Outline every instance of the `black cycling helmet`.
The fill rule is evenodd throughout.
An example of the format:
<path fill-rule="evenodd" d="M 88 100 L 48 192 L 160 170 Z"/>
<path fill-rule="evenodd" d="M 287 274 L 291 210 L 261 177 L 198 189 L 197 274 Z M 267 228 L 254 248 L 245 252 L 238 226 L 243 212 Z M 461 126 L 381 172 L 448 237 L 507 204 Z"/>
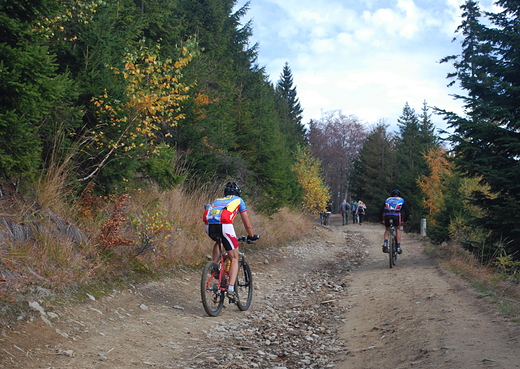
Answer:
<path fill-rule="evenodd" d="M 233 195 L 237 196 L 241 196 L 241 190 L 239 186 L 236 183 L 232 182 L 228 182 L 225 187 L 224 191 L 224 195 L 226 196 Z"/>
<path fill-rule="evenodd" d="M 398 189 L 394 189 L 391 193 L 391 196 L 394 197 L 401 197 L 401 193 Z"/>

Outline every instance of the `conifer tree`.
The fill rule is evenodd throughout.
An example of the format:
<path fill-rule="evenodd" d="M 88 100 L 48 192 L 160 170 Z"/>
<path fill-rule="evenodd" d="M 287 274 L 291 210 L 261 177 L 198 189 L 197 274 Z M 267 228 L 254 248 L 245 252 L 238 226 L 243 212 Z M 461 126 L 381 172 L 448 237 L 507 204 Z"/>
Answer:
<path fill-rule="evenodd" d="M 520 165 L 518 161 L 520 154 L 520 138 L 518 134 L 520 127 L 520 116 L 518 112 L 518 101 L 520 101 L 520 76 L 518 72 L 520 64 L 520 47 L 519 34 L 520 4 L 516 1 L 501 0 L 496 3 L 501 7 L 498 13 L 482 13 L 476 1 L 467 0 L 461 7 L 463 20 L 457 31 L 463 36 L 461 55 L 447 56 L 443 61 L 452 61 L 456 71 L 448 75 L 466 91 L 467 95 L 456 95 L 464 104 L 466 115 L 460 116 L 452 112 L 442 111 L 455 133 L 450 138 L 454 146 L 456 164 L 468 176 L 479 178 L 482 184 L 490 185 L 492 196 L 483 192 L 477 193 L 477 204 L 487 213 L 475 222 L 492 232 L 491 243 L 505 239 L 511 252 L 520 249 L 520 229 L 516 226 L 520 220 Z M 505 208 L 513 216 L 503 217 Z"/>
<path fill-rule="evenodd" d="M 418 186 L 417 181 L 420 176 L 428 174 L 429 169 L 425 160 L 424 155 L 428 150 L 438 146 L 438 139 L 435 135 L 428 111 L 426 102 L 424 102 L 422 114 L 419 116 L 406 102 L 402 114 L 398 120 L 399 133 L 398 131 L 395 142 L 396 160 L 396 173 L 394 186 L 400 190 L 408 203 L 413 217 L 416 222 L 425 215 L 425 211 L 422 205 L 423 201 L 423 194 Z M 418 224 L 412 224 L 412 226 L 418 226 Z"/>
<path fill-rule="evenodd" d="M 50 31 L 50 24 L 39 23 L 42 14 L 50 17 L 61 12 L 54 1 L 38 0 L 30 2 L 17 0 L 7 2 L 3 1 L 0 6 L 0 175 L 9 178 L 31 177 L 40 167 L 45 147 L 57 132 L 56 127 L 76 123 L 69 104 L 73 95 L 72 82 L 67 75 L 59 75 L 55 57 L 49 51 L 44 33 Z M 56 125 L 56 115 L 67 123 L 60 125 Z"/>
<path fill-rule="evenodd" d="M 293 153 L 297 148 L 306 144 L 305 127 L 302 122 L 302 116 L 303 110 L 297 97 L 296 86 L 293 85 L 293 79 L 292 72 L 287 61 L 284 66 L 278 82 L 276 86 L 276 92 L 281 98 L 281 107 L 279 108 L 280 114 L 283 120 L 283 124 L 282 129 L 288 140 Z"/>
<path fill-rule="evenodd" d="M 393 188 L 395 181 L 395 152 L 393 144 L 394 139 L 392 134 L 388 133 L 388 124 L 381 120 L 372 130 L 368 135 L 355 161 L 350 181 L 350 189 L 356 201 L 360 199 L 367 204 L 367 215 L 369 219 L 376 220 L 379 209 L 383 201 L 387 198 L 389 193 Z"/>

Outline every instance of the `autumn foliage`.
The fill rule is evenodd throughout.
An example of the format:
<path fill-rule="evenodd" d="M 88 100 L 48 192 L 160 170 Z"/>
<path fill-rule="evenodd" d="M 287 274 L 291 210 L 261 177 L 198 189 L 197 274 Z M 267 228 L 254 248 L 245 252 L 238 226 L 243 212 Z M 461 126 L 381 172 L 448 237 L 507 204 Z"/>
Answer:
<path fill-rule="evenodd" d="M 424 157 L 431 173 L 427 176 L 422 174 L 417 180 L 419 187 L 424 195 L 423 204 L 424 208 L 428 211 L 427 218 L 432 225 L 436 225 L 436 215 L 445 207 L 446 179 L 453 176 L 452 162 L 451 164 L 446 155 L 446 151 L 441 148 L 434 148 L 425 153 Z"/>
<path fill-rule="evenodd" d="M 122 194 L 116 201 L 111 216 L 101 227 L 101 233 L 98 240 L 102 250 L 107 250 L 117 246 L 128 246 L 133 244 L 133 241 L 119 236 L 119 232 L 122 225 L 126 223 L 128 219 L 124 214 L 124 210 L 128 198 L 128 194 Z"/>
<path fill-rule="evenodd" d="M 316 214 L 324 211 L 328 200 L 330 199 L 330 191 L 324 182 L 321 172 L 321 163 L 316 157 L 312 156 L 308 149 L 303 149 L 298 152 L 296 164 L 293 167 L 293 171 L 295 172 L 301 187 L 303 191 L 302 204 L 303 209 L 311 213 Z"/>

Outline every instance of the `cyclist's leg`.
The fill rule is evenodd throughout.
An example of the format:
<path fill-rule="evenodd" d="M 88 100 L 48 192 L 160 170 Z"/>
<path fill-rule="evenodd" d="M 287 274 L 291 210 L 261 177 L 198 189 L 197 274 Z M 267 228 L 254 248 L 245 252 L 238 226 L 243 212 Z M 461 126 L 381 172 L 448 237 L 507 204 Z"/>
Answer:
<path fill-rule="evenodd" d="M 402 231 L 401 232 L 400 227 L 396 227 L 396 235 L 397 243 L 399 244 L 401 243 L 401 239 Z"/>
<path fill-rule="evenodd" d="M 237 248 L 230 251 L 228 251 L 228 255 L 231 261 L 229 276 L 230 276 L 229 283 L 230 286 L 234 286 L 236 279 L 238 271 L 239 263 L 239 249 Z"/>
<path fill-rule="evenodd" d="M 389 218 L 387 216 L 383 216 L 383 223 L 385 227 L 384 237 L 384 241 L 383 246 L 382 248 L 384 253 L 388 252 L 388 242 L 390 234 L 390 230 L 389 226 L 390 226 L 389 222 Z"/>
<path fill-rule="evenodd" d="M 400 216 L 395 216 L 395 218 L 394 222 L 396 222 L 396 247 L 399 254 L 403 253 L 402 252 L 401 243 L 402 232 L 400 226 Z"/>
<path fill-rule="evenodd" d="M 218 261 L 220 257 L 220 246 L 218 241 L 216 241 L 213 247 L 212 257 L 213 261 L 218 262 Z"/>
<path fill-rule="evenodd" d="M 213 261 L 218 262 L 220 257 L 220 253 L 221 251 L 219 245 L 222 239 L 222 228 L 220 224 L 210 224 L 209 226 L 208 224 L 206 231 L 208 235 L 211 239 L 215 241 L 215 243 L 213 247 L 212 256 Z"/>

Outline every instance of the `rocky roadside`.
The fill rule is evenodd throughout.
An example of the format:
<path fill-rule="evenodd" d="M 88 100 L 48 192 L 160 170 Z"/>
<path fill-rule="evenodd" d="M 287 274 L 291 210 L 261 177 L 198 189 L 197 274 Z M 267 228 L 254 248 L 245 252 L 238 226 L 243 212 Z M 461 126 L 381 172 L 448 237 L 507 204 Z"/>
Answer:
<path fill-rule="evenodd" d="M 465 281 L 443 270 L 425 253 L 421 240 L 410 234 L 403 238 L 404 251 L 396 268 L 388 269 L 387 256 L 381 252 L 382 226 L 369 224 L 341 227 L 336 219 L 329 227 L 317 226 L 309 239 L 275 247 L 244 247 L 252 269 L 255 287 L 253 301 L 249 310 L 241 313 L 235 305 L 227 305 L 220 317 L 212 318 L 205 314 L 200 297 L 201 268 L 176 271 L 176 276 L 116 291 L 99 299 L 92 298 L 81 304 L 57 307 L 51 311 L 40 311 L 41 317 L 9 327 L 0 327 L 0 368 L 88 369 L 177 368 L 189 369 L 248 368 L 274 369 L 329 368 L 341 369 L 362 368 L 456 368 L 473 369 L 478 367 L 519 368 L 519 326 L 499 315 L 494 307 L 467 286 Z M 45 304 L 35 305 L 35 309 L 50 308 Z"/>
<path fill-rule="evenodd" d="M 210 328 L 206 332 L 211 345 L 200 347 L 200 352 L 192 359 L 177 366 L 184 368 L 215 368 L 217 364 L 227 368 L 333 368 L 345 350 L 345 344 L 339 337 L 338 328 L 343 325 L 345 309 L 339 303 L 347 292 L 347 283 L 345 278 L 354 268 L 358 267 L 365 256 L 362 239 L 358 235 L 339 229 L 333 231 L 341 235 L 334 240 L 319 237 L 299 244 L 282 248 L 273 255 L 275 266 L 265 271 L 254 273 L 255 291 L 254 307 L 245 316 L 231 321 L 227 320 Z M 333 234 L 331 230 L 325 228 L 320 232 Z M 228 342 L 228 345 L 214 345 L 215 342 Z M 258 269 L 259 265 L 254 265 L 252 270 Z"/>
<path fill-rule="evenodd" d="M 343 324 L 345 309 L 340 303 L 347 293 L 347 278 L 353 270 L 359 267 L 368 254 L 362 236 L 345 228 L 316 226 L 313 237 L 286 246 L 245 250 L 252 269 L 255 288 L 252 306 L 247 312 L 241 312 L 233 305 L 228 305 L 218 318 L 207 317 L 201 305 L 199 288 L 200 270 L 180 271 L 178 277 L 154 282 L 123 291 L 117 291 L 105 297 L 74 306 L 66 306 L 51 313 L 41 312 L 43 317 L 9 329 L 3 328 L 0 337 L 3 351 L 0 368 L 111 368 L 284 368 L 333 368 L 344 354 L 345 344 L 339 337 L 339 330 Z"/>

